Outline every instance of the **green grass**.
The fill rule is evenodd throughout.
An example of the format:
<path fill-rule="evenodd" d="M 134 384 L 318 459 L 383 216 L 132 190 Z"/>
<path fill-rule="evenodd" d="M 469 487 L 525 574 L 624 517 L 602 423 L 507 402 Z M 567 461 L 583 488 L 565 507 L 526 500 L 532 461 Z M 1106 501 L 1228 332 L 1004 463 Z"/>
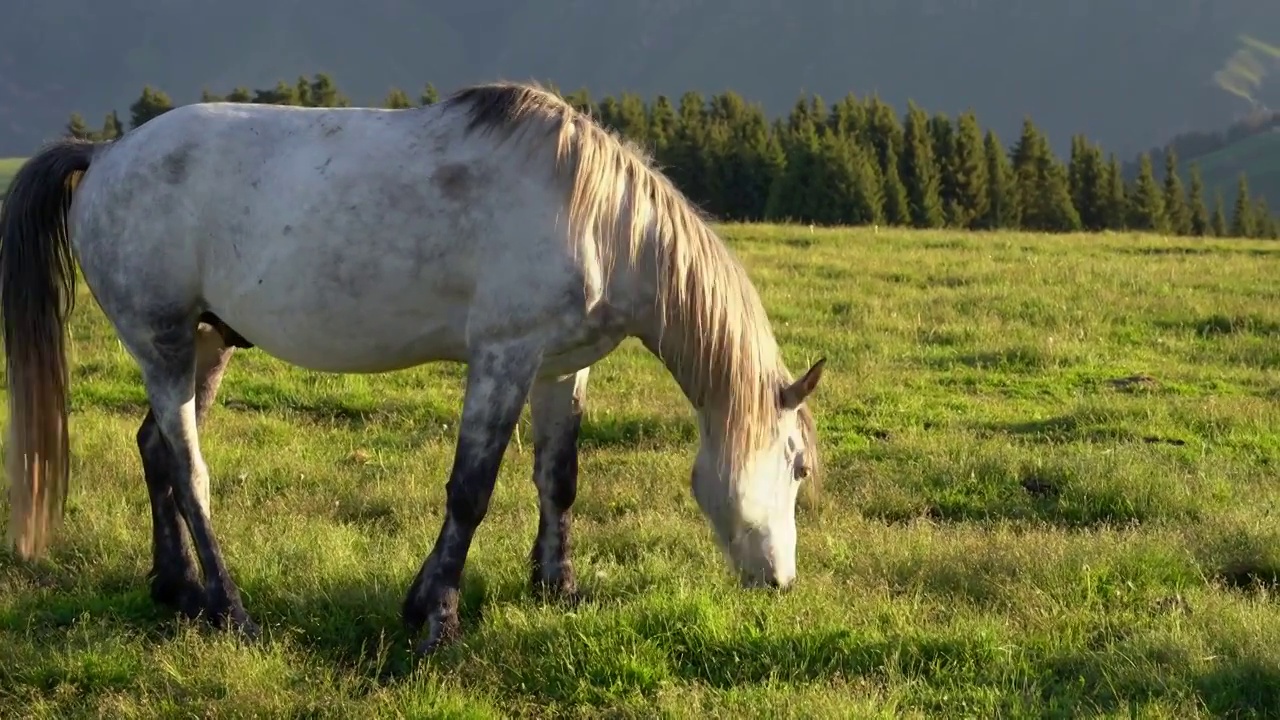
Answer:
<path fill-rule="evenodd" d="M 820 504 L 800 511 L 799 585 L 781 598 L 736 589 L 686 488 L 696 433 L 686 401 L 658 363 L 630 342 L 593 372 L 574 533 L 578 577 L 590 600 L 572 614 L 528 596 L 526 560 L 537 520 L 527 422 L 509 451 L 489 515 L 478 533 L 464 581 L 464 642 L 417 663 L 399 624 L 399 603 L 438 530 L 461 390 L 460 368 L 443 364 L 374 378 L 300 373 L 251 350 L 238 355 L 203 433 L 222 548 L 267 641 L 247 648 L 153 609 L 142 578 L 149 565 L 149 511 L 133 437 L 145 406 L 137 372 L 86 295 L 74 319 L 73 495 L 54 556 L 33 569 L 0 555 L 0 717 L 373 716 L 990 717 L 1264 717 L 1280 710 L 1280 244 L 1139 237 L 835 231 L 736 225 L 725 230 L 762 292 L 793 371 L 825 354 L 830 364 L 814 401 L 828 468 Z"/>
<path fill-rule="evenodd" d="M 25 160 L 25 158 L 0 158 L 0 199 L 7 192 L 8 186 L 13 176 Z"/>

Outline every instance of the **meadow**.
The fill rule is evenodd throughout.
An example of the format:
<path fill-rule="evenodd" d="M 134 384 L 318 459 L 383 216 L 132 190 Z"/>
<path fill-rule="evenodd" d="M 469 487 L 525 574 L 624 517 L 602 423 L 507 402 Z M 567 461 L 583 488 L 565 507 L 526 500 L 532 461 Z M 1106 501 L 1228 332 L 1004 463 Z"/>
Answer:
<path fill-rule="evenodd" d="M 573 553 L 586 601 L 571 613 L 529 596 L 526 561 L 537 523 L 527 411 L 503 466 L 489 515 L 479 530 L 464 578 L 464 640 L 423 662 L 400 627 L 399 603 L 439 529 L 462 389 L 460 366 L 440 365 L 381 376 L 334 376 L 297 371 L 254 351 L 239 351 L 201 435 L 213 476 L 214 523 L 249 610 L 264 627 L 264 642 L 247 647 L 152 607 L 143 578 L 150 564 L 150 514 L 133 435 L 146 408 L 138 372 L 83 289 L 73 322 L 73 490 L 53 556 L 31 568 L 0 553 L 0 716 L 9 717 L 1114 717 L 1267 717 L 1280 708 L 1280 243 L 1109 235 L 1052 236 L 735 225 L 720 228 L 760 289 L 793 372 L 826 355 L 828 369 L 813 401 L 826 463 L 821 492 L 800 507 L 799 584 L 783 595 L 737 589 L 688 490 L 696 433 L 688 404 L 660 364 L 632 341 L 594 368 L 589 389 Z"/>
<path fill-rule="evenodd" d="M 25 162 L 25 158 L 0 158 L 0 197 L 6 192 L 11 179 L 23 162 Z"/>

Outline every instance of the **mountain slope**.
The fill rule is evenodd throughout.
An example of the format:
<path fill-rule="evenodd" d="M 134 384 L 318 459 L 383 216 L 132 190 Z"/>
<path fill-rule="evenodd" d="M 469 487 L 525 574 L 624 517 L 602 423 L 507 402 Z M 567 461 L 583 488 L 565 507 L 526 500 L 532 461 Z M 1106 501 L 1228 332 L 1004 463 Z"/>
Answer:
<path fill-rule="evenodd" d="M 1221 193 L 1226 207 L 1229 212 L 1235 197 L 1240 173 L 1246 174 L 1250 191 L 1265 198 L 1270 208 L 1280 209 L 1280 129 L 1266 131 L 1230 144 L 1221 149 L 1203 156 L 1189 158 L 1200 166 L 1206 190 L 1206 200 L 1211 202 L 1215 192 Z"/>

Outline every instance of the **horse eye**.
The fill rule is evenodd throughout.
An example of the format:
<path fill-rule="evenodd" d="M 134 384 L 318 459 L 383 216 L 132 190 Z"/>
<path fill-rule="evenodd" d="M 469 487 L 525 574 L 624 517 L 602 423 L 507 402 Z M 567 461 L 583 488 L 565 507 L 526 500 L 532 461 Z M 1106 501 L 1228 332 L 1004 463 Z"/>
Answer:
<path fill-rule="evenodd" d="M 809 469 L 807 465 L 802 465 L 797 468 L 796 473 L 797 479 L 803 479 L 809 476 Z"/>

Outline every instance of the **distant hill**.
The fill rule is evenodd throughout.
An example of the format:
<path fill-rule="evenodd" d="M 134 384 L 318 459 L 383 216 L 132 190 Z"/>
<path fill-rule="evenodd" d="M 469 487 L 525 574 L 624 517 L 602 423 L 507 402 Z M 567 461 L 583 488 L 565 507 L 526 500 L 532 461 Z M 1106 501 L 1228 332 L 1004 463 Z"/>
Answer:
<path fill-rule="evenodd" d="M 1228 208 L 1235 195 L 1240 173 L 1246 174 L 1250 191 L 1265 198 L 1272 209 L 1280 209 L 1280 126 L 1233 143 L 1217 151 L 1201 156 L 1190 158 L 1200 166 L 1207 193 L 1221 192 Z"/>
<path fill-rule="evenodd" d="M 0 156 L 27 156 L 39 143 L 56 135 L 73 111 L 96 126 L 113 107 L 124 115 L 144 84 L 158 85 L 180 104 L 197 100 L 202 88 L 224 93 L 239 85 L 262 88 L 317 72 L 329 73 L 357 104 L 376 104 L 394 84 L 414 95 L 429 80 L 444 92 L 465 83 L 496 78 L 537 79 L 569 90 L 585 87 L 598 96 L 633 91 L 647 98 L 696 90 L 708 94 L 732 88 L 778 116 L 805 90 L 827 97 L 876 94 L 902 112 L 909 98 L 930 110 L 954 114 L 970 108 L 1007 140 L 1016 136 L 1023 117 L 1029 114 L 1064 155 L 1072 133 L 1081 132 L 1125 158 L 1188 129 L 1222 127 L 1252 102 L 1267 102 L 1267 88 L 1241 84 L 1248 97 L 1223 90 L 1214 75 L 1240 46 L 1239 33 L 1280 27 L 1280 4 L 1270 0 L 1073 0 L 1069 2 L 905 0 L 634 0 L 608 3 L 583 0 L 362 0 L 163 0 L 32 0 L 7 2 L 0 27 Z"/>
<path fill-rule="evenodd" d="M 1218 131 L 1199 131 L 1178 135 L 1144 151 L 1149 158 L 1158 177 L 1163 177 L 1167 151 L 1171 149 L 1176 154 L 1184 184 L 1191 163 L 1199 165 L 1206 190 L 1206 200 L 1212 201 L 1214 192 L 1220 192 L 1228 208 L 1235 196 L 1240 175 L 1246 176 L 1251 193 L 1265 198 L 1270 207 L 1280 209 L 1280 112 L 1260 108 Z M 1138 174 L 1140 155 L 1135 155 L 1123 164 L 1123 176 L 1131 182 Z"/>

